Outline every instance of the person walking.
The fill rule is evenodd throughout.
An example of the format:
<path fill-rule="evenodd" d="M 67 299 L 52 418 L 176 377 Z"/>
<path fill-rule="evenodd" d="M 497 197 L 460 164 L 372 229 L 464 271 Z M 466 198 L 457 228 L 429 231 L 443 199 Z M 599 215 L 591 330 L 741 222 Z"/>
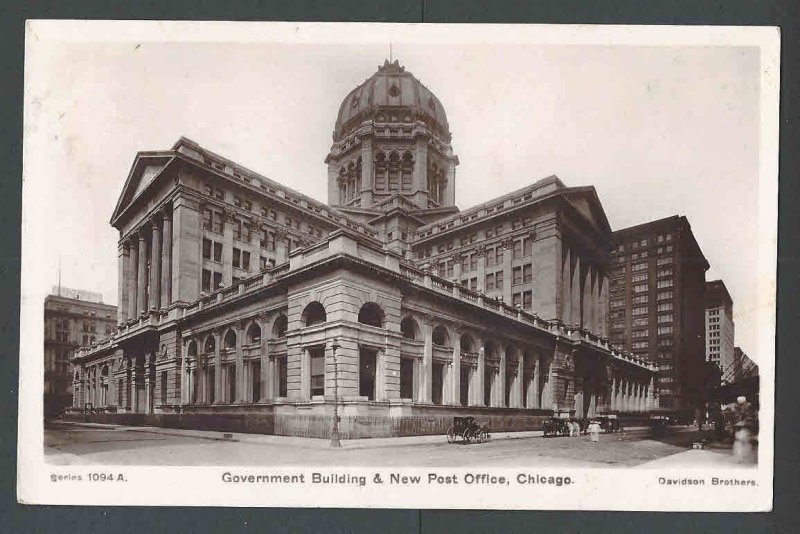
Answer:
<path fill-rule="evenodd" d="M 592 442 L 599 442 L 600 426 L 599 421 L 594 420 L 589 423 L 588 429 L 590 434 L 590 438 Z"/>

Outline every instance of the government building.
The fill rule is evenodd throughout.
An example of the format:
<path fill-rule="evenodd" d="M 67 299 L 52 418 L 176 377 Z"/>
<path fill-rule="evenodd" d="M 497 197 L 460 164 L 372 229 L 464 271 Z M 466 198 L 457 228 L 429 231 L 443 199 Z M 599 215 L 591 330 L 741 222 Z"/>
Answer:
<path fill-rule="evenodd" d="M 332 145 L 327 157 L 327 205 L 241 166 L 183 137 L 168 149 L 137 153 L 110 221 L 118 231 L 119 321 L 113 335 L 79 350 L 73 358 L 76 406 L 83 406 L 92 377 L 109 376 L 101 418 L 147 424 L 327 438 L 336 408 L 343 438 L 443 433 L 455 415 L 472 415 L 491 424 L 494 431 L 534 429 L 553 413 L 586 417 L 601 413 L 638 414 L 658 406 L 654 363 L 608 343 L 609 264 L 613 235 L 594 187 L 569 187 L 553 175 L 462 212 L 455 204 L 458 165 L 444 108 L 438 98 L 398 62 L 386 62 L 368 79 L 345 96 L 335 120 Z"/>

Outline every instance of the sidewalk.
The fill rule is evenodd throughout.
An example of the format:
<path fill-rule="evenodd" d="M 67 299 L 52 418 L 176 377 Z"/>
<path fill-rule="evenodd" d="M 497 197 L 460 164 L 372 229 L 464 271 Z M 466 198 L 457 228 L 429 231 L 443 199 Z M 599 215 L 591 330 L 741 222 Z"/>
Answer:
<path fill-rule="evenodd" d="M 639 468 L 655 468 L 660 469 L 664 468 L 693 467 L 705 468 L 714 467 L 737 468 L 752 468 L 757 467 L 753 464 L 748 464 L 740 463 L 731 451 L 717 451 L 705 449 L 692 449 L 641 464 Z"/>
<path fill-rule="evenodd" d="M 52 423 L 55 426 L 66 426 L 136 432 L 221 441 L 228 441 L 280 446 L 317 449 L 330 449 L 330 439 L 325 439 L 242 433 L 232 433 L 230 438 L 223 437 L 224 432 L 216 431 L 188 430 L 158 427 L 140 427 L 84 422 L 68 422 L 61 421 Z M 381 438 L 369 438 L 341 440 L 341 449 L 365 449 L 439 444 L 447 442 L 445 435 L 424 435 L 416 436 Z M 543 435 L 541 431 L 524 431 L 520 432 L 500 432 L 491 434 L 491 440 L 520 439 L 539 437 Z"/>

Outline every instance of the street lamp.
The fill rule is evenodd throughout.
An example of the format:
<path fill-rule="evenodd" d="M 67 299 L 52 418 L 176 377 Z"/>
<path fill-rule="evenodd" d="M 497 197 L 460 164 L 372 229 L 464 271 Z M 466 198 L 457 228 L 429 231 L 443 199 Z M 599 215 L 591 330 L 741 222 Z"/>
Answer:
<path fill-rule="evenodd" d="M 341 446 L 339 435 L 338 395 L 338 365 L 337 352 L 340 346 L 336 340 L 334 340 L 331 346 L 333 352 L 334 372 L 334 409 L 333 424 L 331 432 L 331 437 L 330 446 L 333 448 L 340 448 Z"/>

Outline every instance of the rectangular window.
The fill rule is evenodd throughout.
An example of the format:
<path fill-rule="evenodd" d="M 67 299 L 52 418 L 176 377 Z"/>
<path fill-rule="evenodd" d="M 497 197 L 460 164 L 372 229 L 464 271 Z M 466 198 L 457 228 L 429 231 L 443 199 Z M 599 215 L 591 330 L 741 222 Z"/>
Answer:
<path fill-rule="evenodd" d="M 625 303 L 623 299 L 615 299 L 610 301 L 611 308 L 622 307 L 626 304 Z"/>
<path fill-rule="evenodd" d="M 232 264 L 234 268 L 239 268 L 241 264 L 241 250 L 235 247 L 233 249 L 232 260 Z"/>
<path fill-rule="evenodd" d="M 246 242 L 250 242 L 251 236 L 251 226 L 248 224 L 244 223 L 242 226 L 242 240 Z"/>
<path fill-rule="evenodd" d="M 635 307 L 637 308 L 633 308 L 632 315 L 636 316 L 639 315 L 647 315 L 647 307 Z"/>
<path fill-rule="evenodd" d="M 400 399 L 413 399 L 413 386 L 414 364 L 414 360 L 409 358 L 401 358 L 400 373 Z"/>
<path fill-rule="evenodd" d="M 214 288 L 212 288 L 216 290 L 222 286 L 222 273 L 216 272 L 214 272 L 213 275 L 214 284 Z"/>
<path fill-rule="evenodd" d="M 502 264 L 504 251 L 502 246 L 499 246 L 495 248 L 495 264 L 500 265 L 498 264 Z"/>
<path fill-rule="evenodd" d="M 213 259 L 217 262 L 221 262 L 222 260 L 222 243 L 220 243 L 214 242 Z"/>
<path fill-rule="evenodd" d="M 649 337 L 649 333 L 648 330 L 637 330 L 632 333 L 632 337 L 635 338 L 645 338 Z"/>
<path fill-rule="evenodd" d="M 632 343 L 632 348 L 635 349 L 647 349 L 648 347 L 648 342 L 646 341 L 639 341 Z"/>
<path fill-rule="evenodd" d="M 632 300 L 634 305 L 635 304 L 644 304 L 648 302 L 649 300 L 648 295 L 641 295 L 637 296 L 634 296 Z"/>
<path fill-rule="evenodd" d="M 643 293 L 647 292 L 648 288 L 649 287 L 645 284 L 640 284 L 642 285 L 635 285 L 633 288 L 633 292 L 636 293 Z"/>
<path fill-rule="evenodd" d="M 673 274 L 673 269 L 670 267 L 666 267 L 668 268 L 663 268 L 658 270 L 657 275 L 659 277 L 665 276 L 669 276 Z"/>
<path fill-rule="evenodd" d="M 233 223 L 234 237 L 236 239 L 241 240 L 242 238 L 242 221 L 238 219 L 235 219 Z"/>
<path fill-rule="evenodd" d="M 213 211 L 210 209 L 203 209 L 203 229 L 211 231 L 213 228 L 212 220 L 213 222 Z"/>
<path fill-rule="evenodd" d="M 532 308 L 532 292 L 530 291 L 524 291 L 523 294 L 523 309 L 527 310 L 531 310 Z"/>
<path fill-rule="evenodd" d="M 644 270 L 648 267 L 646 262 L 640 262 L 638 263 L 632 264 L 632 271 L 639 271 Z"/>
<path fill-rule="evenodd" d="M 657 305 L 657 311 L 661 312 L 662 311 L 670 311 L 674 308 L 672 302 L 662 302 Z"/>
<path fill-rule="evenodd" d="M 666 279 L 664 280 L 660 280 L 657 282 L 657 286 L 660 290 L 660 288 L 665 288 L 672 287 L 673 285 L 673 280 L 671 279 Z"/>
<path fill-rule="evenodd" d="M 528 264 L 523 266 L 523 283 L 531 283 L 532 281 L 532 264 Z"/>
<path fill-rule="evenodd" d="M 528 238 L 523 239 L 523 255 L 524 257 L 528 257 L 532 255 L 532 239 Z"/>
<path fill-rule="evenodd" d="M 663 258 L 658 258 L 657 261 L 657 265 L 660 266 L 672 264 L 674 258 L 670 257 L 665 257 Z"/>
<path fill-rule="evenodd" d="M 673 315 L 671 314 L 668 314 L 664 315 L 659 315 L 658 318 L 658 323 L 671 323 L 673 320 Z"/>
<path fill-rule="evenodd" d="M 203 259 L 211 259 L 212 243 L 209 239 L 203 238 L 202 243 L 202 255 Z"/>
<path fill-rule="evenodd" d="M 250 363 L 251 383 L 252 384 L 250 402 L 259 402 L 261 399 L 261 365 L 259 361 L 254 361 Z"/>
<path fill-rule="evenodd" d="M 213 213 L 212 230 L 216 233 L 223 233 L 223 213 L 214 211 Z"/>
<path fill-rule="evenodd" d="M 673 295 L 673 291 L 659 291 L 657 296 L 658 300 L 665 300 L 672 299 Z"/>
<path fill-rule="evenodd" d="M 207 292 L 211 292 L 211 271 L 207 269 L 202 269 L 202 291 Z"/>
<path fill-rule="evenodd" d="M 241 268 L 246 271 L 250 271 L 250 252 L 246 251 L 243 251 L 242 253 Z"/>
<path fill-rule="evenodd" d="M 161 398 L 161 404 L 163 405 L 167 403 L 167 394 L 168 372 L 163 370 L 161 373 L 161 382 L 160 386 Z"/>
<path fill-rule="evenodd" d="M 522 240 L 518 239 L 514 241 L 513 246 L 513 253 L 512 257 L 515 258 L 521 258 L 523 253 Z"/>
<path fill-rule="evenodd" d="M 520 293 L 513 293 L 512 296 L 512 306 L 514 307 L 521 306 L 522 304 L 522 294 Z"/>
<path fill-rule="evenodd" d="M 503 289 L 504 281 L 504 275 L 503 271 L 499 271 L 495 273 L 495 286 L 497 290 Z"/>
<path fill-rule="evenodd" d="M 486 275 L 486 281 L 485 286 L 487 291 L 493 291 L 495 288 L 495 277 L 494 273 L 490 273 Z"/>
<path fill-rule="evenodd" d="M 280 357 L 275 359 L 277 363 L 278 385 L 278 397 L 284 398 L 288 396 L 288 372 L 287 357 Z"/>
<path fill-rule="evenodd" d="M 470 271 L 469 258 L 468 256 L 464 256 L 461 261 L 461 273 L 465 273 Z"/>
<path fill-rule="evenodd" d="M 375 395 L 376 358 L 376 351 L 367 349 L 361 349 L 359 363 L 359 395 L 365 397 L 369 400 L 375 400 Z"/>
<path fill-rule="evenodd" d="M 641 273 L 632 276 L 632 282 L 636 283 L 637 282 L 647 281 L 648 277 L 648 273 Z"/>
<path fill-rule="evenodd" d="M 673 332 L 673 328 L 670 324 L 669 326 L 659 326 L 657 330 L 658 335 L 671 335 Z"/>
<path fill-rule="evenodd" d="M 446 274 L 447 278 L 452 278 L 454 275 L 454 264 L 451 260 L 446 263 Z"/>
<path fill-rule="evenodd" d="M 319 396 L 324 395 L 325 361 L 324 348 L 317 348 L 309 349 L 310 361 L 310 371 L 311 375 L 310 380 L 310 396 Z"/>
<path fill-rule="evenodd" d="M 518 267 L 514 267 L 512 270 L 512 285 L 518 285 L 522 283 L 522 268 L 523 267 L 519 266 Z"/>
<path fill-rule="evenodd" d="M 633 326 L 636 327 L 644 326 L 648 326 L 648 318 L 646 317 L 639 317 L 641 318 L 634 319 L 632 322 Z"/>
<path fill-rule="evenodd" d="M 470 289 L 474 291 L 477 291 L 478 289 L 478 281 L 477 277 L 474 277 L 470 279 Z"/>

